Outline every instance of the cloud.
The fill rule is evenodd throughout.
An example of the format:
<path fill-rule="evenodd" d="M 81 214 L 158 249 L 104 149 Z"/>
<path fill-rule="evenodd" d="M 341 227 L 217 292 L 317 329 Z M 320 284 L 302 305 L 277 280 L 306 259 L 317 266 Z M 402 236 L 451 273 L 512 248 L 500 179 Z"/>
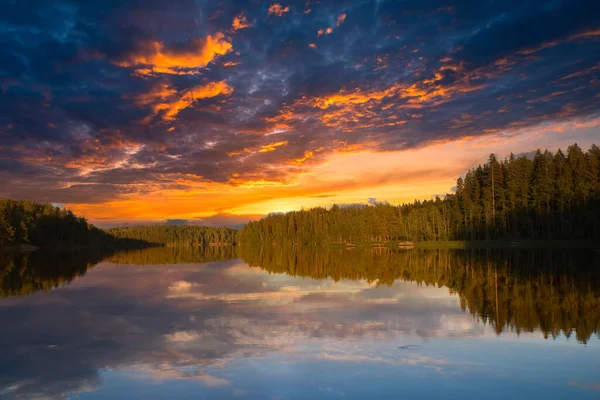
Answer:
<path fill-rule="evenodd" d="M 368 204 L 372 206 L 374 206 L 380 204 L 388 204 L 390 203 L 384 200 L 383 201 L 379 201 L 375 198 L 368 198 L 367 203 Z"/>
<path fill-rule="evenodd" d="M 179 113 L 183 110 L 192 106 L 197 100 L 230 95 L 234 89 L 225 81 L 211 82 L 205 84 L 197 85 L 179 92 L 171 86 L 167 84 L 160 84 L 147 93 L 137 96 L 136 103 L 143 106 L 150 105 L 152 109 L 152 113 L 149 118 L 160 114 L 165 121 L 174 121 Z M 144 121 L 148 122 L 148 117 Z"/>
<path fill-rule="evenodd" d="M 238 30 L 247 28 L 252 27 L 252 24 L 247 20 L 246 16 L 242 13 L 233 18 L 232 27 L 234 30 Z"/>
<path fill-rule="evenodd" d="M 64 203 L 96 222 L 164 221 L 169 218 L 194 220 L 221 214 L 265 214 L 269 205 L 277 211 L 327 204 L 316 195 L 332 194 L 331 201 L 351 203 L 365 202 L 365 193 L 396 203 L 406 201 L 407 191 L 419 199 L 447 191 L 455 184 L 450 174 L 471 166 L 471 155 L 456 161 L 451 154 L 437 154 L 436 144 L 478 143 L 493 152 L 509 139 L 528 147 L 516 150 L 534 151 L 536 135 L 545 135 L 544 144 L 554 149 L 569 139 L 590 143 L 599 137 L 593 125 L 599 111 L 600 38 L 595 1 L 537 3 L 523 9 L 513 2 L 491 4 L 465 0 L 449 8 L 423 1 L 391 2 L 374 1 L 257 3 L 184 1 L 175 8 L 167 1 L 129 2 L 119 7 L 93 2 L 74 8 L 61 1 L 53 8 L 36 1 L 7 5 L 0 23 L 3 60 L 0 75 L 0 175 L 0 195 Z M 405 191 L 390 186 L 397 183 L 381 164 L 364 176 L 349 166 L 333 172 L 339 179 L 330 188 L 320 183 L 311 186 L 305 177 L 323 173 L 321 166 L 336 164 L 342 154 L 369 154 L 374 160 L 392 152 L 402 158 L 425 146 L 442 159 L 455 160 L 426 173 L 431 186 L 402 181 Z M 430 159 L 412 160 L 423 171 L 429 171 Z M 168 208 L 155 199 L 167 197 L 178 206 Z M 561 136 L 551 130 L 563 129 Z"/>
<path fill-rule="evenodd" d="M 283 6 L 280 4 L 276 3 L 272 4 L 271 4 L 268 10 L 268 14 L 271 15 L 271 14 L 280 17 L 284 14 L 290 11 L 288 6 Z"/>
<path fill-rule="evenodd" d="M 213 35 L 208 35 L 202 39 L 198 39 L 191 43 L 190 49 L 166 49 L 164 43 L 156 41 L 140 43 L 138 48 L 125 56 L 122 60 L 117 61 L 116 64 L 122 67 L 137 67 L 136 74 L 147 75 L 155 73 L 170 74 L 194 74 L 198 73 L 197 69 L 205 67 L 219 56 L 226 54 L 232 50 L 232 46 L 223 33 L 220 32 Z"/>
<path fill-rule="evenodd" d="M 200 333 L 192 331 L 181 331 L 165 335 L 165 340 L 172 343 L 186 343 L 193 342 L 199 340 L 202 336 Z"/>
<path fill-rule="evenodd" d="M 280 141 L 278 142 L 273 142 L 266 145 L 260 146 L 259 153 L 265 153 L 275 151 L 277 147 L 285 146 L 288 145 L 288 141 Z"/>
<path fill-rule="evenodd" d="M 189 282 L 185 281 L 177 281 L 175 282 L 169 286 L 169 291 L 177 293 L 184 293 L 188 292 L 192 288 L 193 284 Z"/>

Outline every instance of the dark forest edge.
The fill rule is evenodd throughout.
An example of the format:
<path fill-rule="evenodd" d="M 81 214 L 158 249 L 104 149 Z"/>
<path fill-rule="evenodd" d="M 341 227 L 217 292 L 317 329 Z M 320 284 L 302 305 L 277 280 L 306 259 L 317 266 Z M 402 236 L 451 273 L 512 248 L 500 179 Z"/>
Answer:
<path fill-rule="evenodd" d="M 133 248 L 154 247 L 230 245 L 235 243 L 236 231 L 231 228 L 199 226 L 178 226 L 158 225 L 122 227 L 103 230 L 88 223 L 85 218 L 75 216 L 71 211 L 43 203 L 7 199 L 0 201 L 0 249 L 29 250 L 37 247 L 50 248 L 74 248 L 89 247 L 112 248 Z"/>
<path fill-rule="evenodd" d="M 593 144 L 586 153 L 575 144 L 568 147 L 566 154 L 559 150 L 555 153 L 538 150 L 532 158 L 511 156 L 501 161 L 492 153 L 486 163 L 473 168 L 457 180 L 455 193 L 439 198 L 396 206 L 381 203 L 374 206 L 334 206 L 328 210 L 321 207 L 281 214 L 272 214 L 258 221 L 250 222 L 238 232 L 237 243 L 255 245 L 270 244 L 335 244 L 339 245 L 382 244 L 407 241 L 417 242 L 432 242 L 461 241 L 465 242 L 496 241 L 539 244 L 545 241 L 566 241 L 584 246 L 595 245 L 600 235 L 600 148 Z"/>

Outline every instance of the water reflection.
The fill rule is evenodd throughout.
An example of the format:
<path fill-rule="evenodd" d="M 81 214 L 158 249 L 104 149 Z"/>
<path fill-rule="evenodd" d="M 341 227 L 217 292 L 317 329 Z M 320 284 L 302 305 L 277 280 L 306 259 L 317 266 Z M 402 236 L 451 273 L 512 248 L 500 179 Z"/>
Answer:
<path fill-rule="evenodd" d="M 49 255 L 10 255 L 3 258 L 2 292 L 11 297 L 0 300 L 0 398 L 66 397 L 76 394 L 81 398 L 154 398 L 243 397 L 333 398 L 396 397 L 400 394 L 436 397 L 476 397 L 498 385 L 490 397 L 522 397 L 527 386 L 537 385 L 536 395 L 552 397 L 571 395 L 595 397 L 597 355 L 593 333 L 598 332 L 598 279 L 592 267 L 599 265 L 596 253 L 413 251 L 404 252 L 343 250 L 241 249 L 242 263 L 231 248 L 212 248 L 204 250 L 152 249 L 105 255 L 55 255 L 63 261 L 53 261 Z M 547 334 L 557 336 L 557 340 L 544 340 L 539 333 L 516 336 L 509 332 L 496 336 L 502 330 L 533 331 L 538 328 Z M 559 335 L 561 331 L 588 342 L 587 349 Z M 55 287 L 61 288 L 28 296 L 15 296 Z M 555 362 L 551 371 L 539 366 Z M 102 257 L 105 261 L 91 268 Z"/>
<path fill-rule="evenodd" d="M 37 251 L 24 253 L 14 252 L 0 252 L 0 296 L 5 297 L 11 296 L 28 295 L 40 291 L 46 291 L 66 285 L 79 276 L 84 276 L 88 269 L 101 262 L 107 253 L 96 250 L 83 250 L 67 252 L 53 252 Z"/>
<path fill-rule="evenodd" d="M 497 333 L 510 329 L 518 332 L 539 329 L 546 335 L 556 336 L 563 332 L 568 338 L 574 331 L 578 340 L 584 342 L 600 329 L 600 252 L 590 251 L 518 250 L 419 250 L 391 251 L 383 249 L 363 251 L 305 249 L 301 251 L 283 248 L 269 251 L 258 251 L 242 248 L 241 256 L 249 265 L 263 268 L 270 272 L 321 279 L 340 280 L 344 279 L 357 280 L 363 279 L 380 285 L 390 285 L 399 280 L 440 287 L 444 286 L 460 296 L 461 308 L 495 327 Z"/>
<path fill-rule="evenodd" d="M 104 259 L 105 262 L 124 264 L 149 265 L 184 264 L 197 263 L 202 263 L 231 260 L 237 257 L 237 249 L 232 246 L 217 246 L 213 247 L 158 247 L 118 252 Z"/>

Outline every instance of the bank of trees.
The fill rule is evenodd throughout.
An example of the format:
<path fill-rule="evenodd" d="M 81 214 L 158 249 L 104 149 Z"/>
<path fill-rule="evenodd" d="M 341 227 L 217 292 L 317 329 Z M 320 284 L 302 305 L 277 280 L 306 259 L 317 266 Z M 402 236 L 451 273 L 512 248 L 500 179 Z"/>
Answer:
<path fill-rule="evenodd" d="M 105 230 L 95 227 L 87 222 L 85 218 L 75 216 L 71 211 L 44 203 L 29 201 L 7 200 L 0 200 L 0 247 L 13 245 L 28 244 L 40 247 L 69 246 L 134 247 L 138 248 L 152 246 L 197 246 L 234 244 L 236 233 L 233 229 L 221 227 L 153 225 L 149 226 L 132 226 L 116 228 Z"/>
<path fill-rule="evenodd" d="M 150 226 L 130 226 L 114 228 L 106 230 L 107 234 L 123 243 L 130 241 L 145 241 L 152 245 L 156 245 L 172 247 L 183 246 L 231 245 L 235 243 L 236 230 L 223 227 L 195 226 L 148 225 Z"/>
<path fill-rule="evenodd" d="M 76 216 L 70 211 L 48 204 L 29 201 L 6 200 L 0 200 L 0 246 L 27 244 L 38 246 L 77 245 L 88 245 L 105 240 L 105 234 L 99 229 L 87 223 L 85 219 Z"/>
<path fill-rule="evenodd" d="M 316 208 L 282 214 L 272 214 L 258 221 L 251 222 L 238 233 L 238 242 L 252 244 L 317 244 L 401 241 L 405 240 L 418 241 L 520 239 L 564 239 L 600 237 L 600 148 L 594 144 L 586 153 L 576 144 L 569 147 L 566 152 L 560 150 L 555 153 L 538 150 L 533 157 L 511 155 L 502 161 L 492 154 L 485 164 L 473 168 L 457 180 L 455 193 L 439 198 L 395 206 L 383 203 L 372 206 L 334 206 L 330 209 Z"/>

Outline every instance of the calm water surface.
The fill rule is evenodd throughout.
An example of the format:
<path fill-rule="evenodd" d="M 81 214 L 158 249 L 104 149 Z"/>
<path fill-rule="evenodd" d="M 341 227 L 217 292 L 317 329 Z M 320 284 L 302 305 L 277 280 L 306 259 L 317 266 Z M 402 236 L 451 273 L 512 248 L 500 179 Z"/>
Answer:
<path fill-rule="evenodd" d="M 113 254 L 85 253 L 50 254 L 35 252 L 27 256 L 0 253 L 0 398 L 163 399 L 240 398 L 244 399 L 485 398 L 515 398 L 600 399 L 600 253 L 585 251 L 439 251 L 244 249 L 218 248 L 199 251 L 176 249 L 151 249 Z"/>

